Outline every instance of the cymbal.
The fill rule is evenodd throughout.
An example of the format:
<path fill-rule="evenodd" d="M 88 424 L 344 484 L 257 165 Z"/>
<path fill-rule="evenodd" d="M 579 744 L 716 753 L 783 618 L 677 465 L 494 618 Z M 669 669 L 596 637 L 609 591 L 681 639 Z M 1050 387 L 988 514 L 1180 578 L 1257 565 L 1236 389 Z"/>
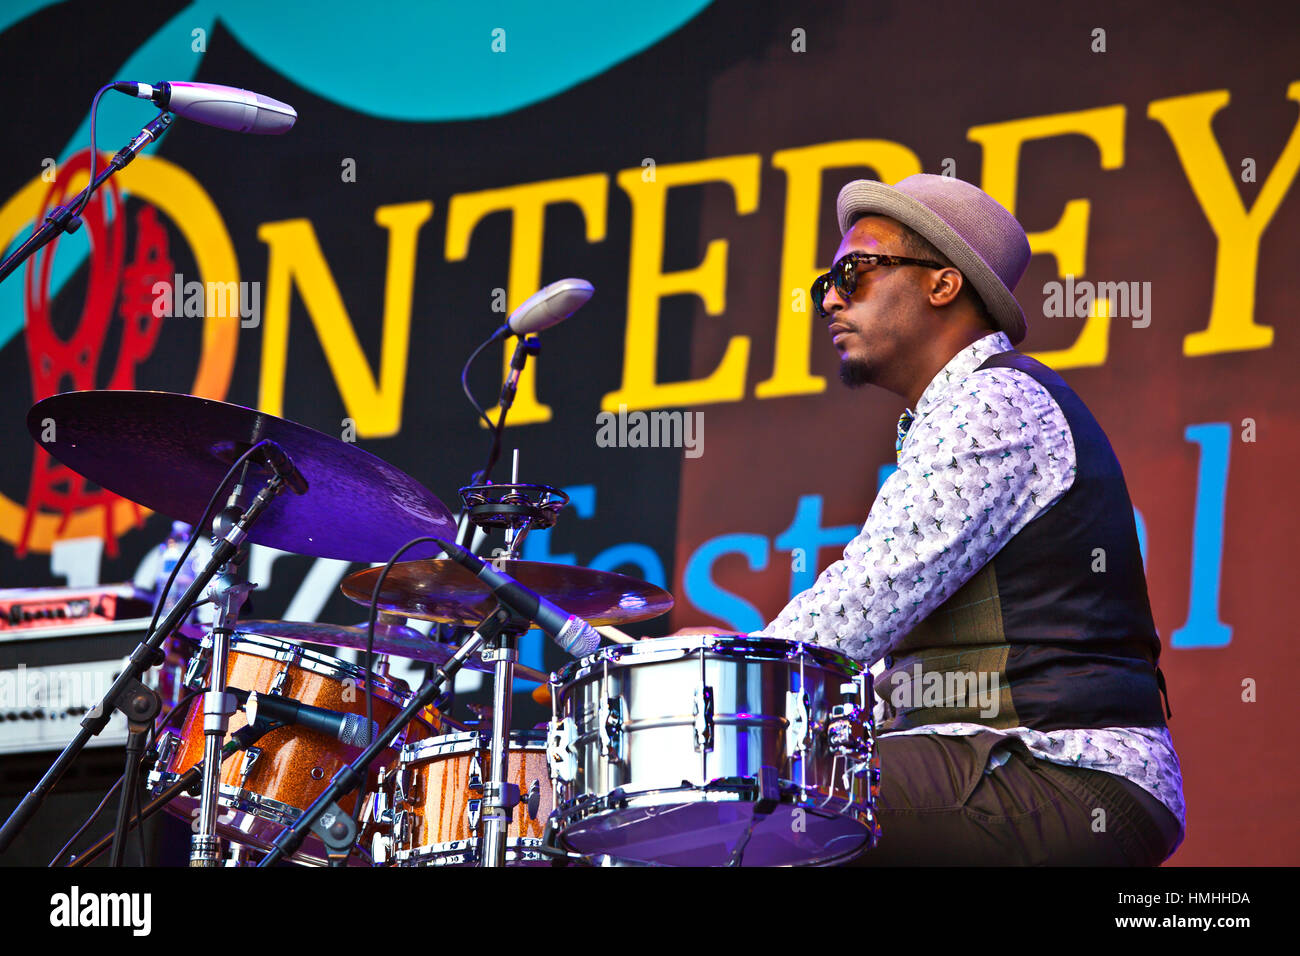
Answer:
<path fill-rule="evenodd" d="M 594 627 L 635 622 L 657 617 L 673 607 L 673 597 L 664 589 L 626 575 L 574 566 L 509 559 L 493 561 L 494 567 L 546 598 L 565 611 L 583 618 Z M 379 608 L 411 618 L 463 625 L 476 625 L 490 615 L 497 603 L 485 583 L 453 561 L 442 559 L 396 563 L 385 579 L 379 598 Z M 380 567 L 354 572 L 343 579 L 341 589 L 349 599 L 369 606 Z"/>
<path fill-rule="evenodd" d="M 213 492 L 233 462 L 254 443 L 270 438 L 281 446 L 310 485 L 306 495 L 283 491 L 250 529 L 249 541 L 282 550 L 317 557 L 366 562 L 386 562 L 404 542 L 422 535 L 453 537 L 456 528 L 450 512 L 432 492 L 397 468 L 351 444 L 301 425 L 238 405 L 174 393 L 130 390 L 91 390 L 54 395 L 35 404 L 26 416 L 29 431 L 53 457 L 107 490 L 173 518 L 196 524 Z M 267 464 L 251 462 L 245 489 L 245 507 L 272 473 Z M 430 557 L 442 551 L 435 545 L 420 545 L 408 552 L 413 557 Z M 54 440 L 43 441 L 46 421 L 54 422 Z"/>
<path fill-rule="evenodd" d="M 299 642 L 365 651 L 367 638 L 367 627 L 338 626 L 324 623 L 266 620 L 240 621 L 237 631 Z M 458 647 L 434 640 L 407 626 L 376 621 L 374 646 L 374 653 L 383 654 L 442 665 L 451 659 Z M 546 684 L 550 675 L 516 662 L 514 672 L 517 679 Z M 464 669 L 492 673 L 495 666 L 475 654 L 464 663 Z"/>

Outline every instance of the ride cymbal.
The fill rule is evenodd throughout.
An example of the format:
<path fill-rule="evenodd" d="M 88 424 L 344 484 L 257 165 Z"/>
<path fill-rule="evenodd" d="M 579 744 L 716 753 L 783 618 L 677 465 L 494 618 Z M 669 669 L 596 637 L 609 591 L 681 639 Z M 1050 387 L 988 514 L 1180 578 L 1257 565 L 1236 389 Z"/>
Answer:
<path fill-rule="evenodd" d="M 130 390 L 94 390 L 58 394 L 34 404 L 27 416 L 28 429 L 44 450 L 76 472 L 112 492 L 168 516 L 195 524 L 232 462 L 263 438 L 277 442 L 310 486 L 302 496 L 285 489 L 250 529 L 251 542 L 310 556 L 368 562 L 387 561 L 404 542 L 423 535 L 453 537 L 456 528 L 450 512 L 434 494 L 399 469 L 349 443 L 307 427 L 238 405 L 174 393 Z M 246 507 L 272 473 L 267 463 L 250 460 L 243 503 Z M 409 552 L 413 558 L 441 553 L 437 545 L 421 545 Z M 54 439 L 45 442 L 46 422 L 53 422 Z"/>

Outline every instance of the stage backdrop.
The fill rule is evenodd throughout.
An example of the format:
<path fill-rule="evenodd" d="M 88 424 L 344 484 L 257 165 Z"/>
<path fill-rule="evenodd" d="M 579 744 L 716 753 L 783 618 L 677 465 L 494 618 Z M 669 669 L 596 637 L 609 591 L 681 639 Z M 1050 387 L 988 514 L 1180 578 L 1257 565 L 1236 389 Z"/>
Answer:
<path fill-rule="evenodd" d="M 23 425 L 32 402 L 71 388 L 139 388 L 186 392 L 258 408 L 340 437 L 404 469 L 449 503 L 487 454 L 487 440 L 457 380 L 468 353 L 529 293 L 563 276 L 587 277 L 597 289 L 589 306 L 542 336 L 541 356 L 523 375 L 497 480 L 518 448 L 523 479 L 565 487 L 573 499 L 556 530 L 529 537 L 525 557 L 619 570 L 670 588 L 678 603 L 672 615 L 632 630 L 653 636 L 692 623 L 756 629 L 829 563 L 861 523 L 890 465 L 899 399 L 880 390 L 846 392 L 835 379 L 836 356 L 803 291 L 835 251 L 834 195 L 845 180 L 940 172 L 977 183 L 1018 215 L 1035 252 L 1017 293 L 1030 322 L 1023 348 L 1060 371 L 1098 416 L 1123 464 L 1136 511 L 1186 787 L 1189 833 L 1173 864 L 1300 863 L 1294 747 L 1294 476 L 1299 429 L 1293 270 L 1300 234 L 1299 7 L 1279 5 L 1267 16 L 1210 2 L 1172 5 L 1165 14 L 1121 4 L 826 2 L 793 5 L 707 0 L 372 4 L 235 0 L 123 5 L 33 0 L 0 12 L 6 160 L 0 171 L 0 243 L 12 247 L 50 206 L 85 182 L 91 95 L 109 80 L 189 80 L 245 87 L 293 104 L 301 118 L 284 137 L 243 136 L 180 120 L 90 204 L 83 229 L 0 285 L 0 379 L 6 452 L 0 465 L 0 587 L 127 580 L 137 573 L 170 525 L 57 469 Z M 356 623 L 362 614 L 336 590 L 350 564 L 256 549 L 255 616 Z M 99 110 L 98 147 L 110 155 L 154 115 L 148 104 L 110 92 Z M 506 357 L 495 347 L 476 363 L 469 382 L 491 404 Z M 524 657 L 549 670 L 565 659 L 534 633 Z M 642 447 L 665 424 L 676 447 Z M 523 720 L 543 719 L 520 694 Z"/>

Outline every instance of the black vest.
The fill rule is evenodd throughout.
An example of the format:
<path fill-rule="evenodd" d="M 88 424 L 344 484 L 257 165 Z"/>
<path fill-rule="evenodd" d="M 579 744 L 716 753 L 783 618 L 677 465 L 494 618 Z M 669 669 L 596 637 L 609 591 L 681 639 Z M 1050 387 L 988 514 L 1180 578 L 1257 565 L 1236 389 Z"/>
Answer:
<path fill-rule="evenodd" d="M 1161 647 L 1153 622 L 1130 498 L 1120 465 L 1105 434 L 1081 400 L 1055 371 L 1014 349 L 988 358 L 979 368 L 1008 367 L 1023 371 L 1043 386 L 1062 409 L 1076 449 L 1076 472 L 1072 486 L 1057 502 L 1026 525 L 979 572 L 917 626 L 885 660 L 887 671 L 877 682 L 877 693 L 886 700 L 885 731 L 949 722 L 973 722 L 996 728 L 1023 726 L 1043 731 L 1078 728 L 1166 726 L 1159 699 L 1165 683 L 1156 665 Z"/>

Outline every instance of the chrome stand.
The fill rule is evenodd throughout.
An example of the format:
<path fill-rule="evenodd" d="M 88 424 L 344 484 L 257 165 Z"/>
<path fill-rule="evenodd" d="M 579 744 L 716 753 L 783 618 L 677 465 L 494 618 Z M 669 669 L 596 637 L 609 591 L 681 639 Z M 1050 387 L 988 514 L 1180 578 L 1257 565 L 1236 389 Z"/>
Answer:
<path fill-rule="evenodd" d="M 204 763 L 197 828 L 192 838 L 190 866 L 196 868 L 222 866 L 221 841 L 216 834 L 221 766 L 221 752 L 228 729 L 229 717 L 238 709 L 235 697 L 226 691 L 230 635 L 234 633 L 238 612 L 254 585 L 235 581 L 223 574 L 212 583 L 209 594 L 217 608 L 215 622 L 211 632 L 212 645 L 208 692 L 203 696 L 204 730 Z"/>
<path fill-rule="evenodd" d="M 512 707 L 514 665 L 518 655 L 517 646 L 518 634 L 506 630 L 499 637 L 497 646 L 482 653 L 483 660 L 494 662 L 493 724 L 489 758 L 490 776 L 484 787 L 483 840 L 480 867 L 503 867 L 506 863 L 507 830 L 515 809 L 521 798 L 519 787 L 507 781 L 509 766 L 509 748 Z"/>

